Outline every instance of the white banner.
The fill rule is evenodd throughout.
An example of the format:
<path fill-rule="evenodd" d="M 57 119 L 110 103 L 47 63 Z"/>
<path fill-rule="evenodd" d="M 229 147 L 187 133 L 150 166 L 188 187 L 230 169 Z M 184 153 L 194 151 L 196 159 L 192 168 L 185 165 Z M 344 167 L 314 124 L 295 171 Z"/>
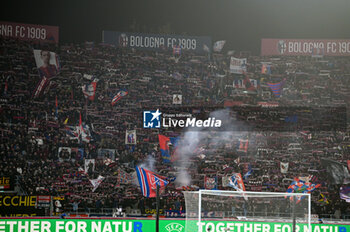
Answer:
<path fill-rule="evenodd" d="M 49 78 L 56 76 L 59 70 L 59 62 L 56 53 L 45 50 L 34 50 L 34 56 L 39 73 L 42 78 L 44 77 Z"/>
<path fill-rule="evenodd" d="M 229 185 L 230 181 L 230 176 L 223 176 L 222 179 L 222 185 L 223 187 L 227 187 L 231 185 Z"/>
<path fill-rule="evenodd" d="M 85 173 L 89 174 L 89 171 L 90 173 L 94 171 L 95 167 L 95 159 L 85 159 L 84 165 L 84 169 Z"/>
<path fill-rule="evenodd" d="M 173 94 L 173 104 L 182 104 L 182 95 L 178 94 Z"/>
<path fill-rule="evenodd" d="M 92 192 L 94 192 L 102 182 L 105 178 L 106 177 L 104 177 L 100 175 L 99 175 L 97 179 L 91 179 L 90 181 L 93 186 L 93 188 Z"/>
<path fill-rule="evenodd" d="M 289 163 L 287 162 L 283 163 L 285 162 L 281 162 L 280 165 L 281 174 L 282 173 L 287 173 L 289 168 Z"/>
<path fill-rule="evenodd" d="M 125 143 L 126 144 L 136 144 L 136 130 L 126 130 Z"/>
<path fill-rule="evenodd" d="M 231 57 L 230 64 L 230 71 L 231 73 L 242 74 L 247 71 L 247 59 L 245 58 L 241 59 L 233 57 Z"/>
<path fill-rule="evenodd" d="M 218 41 L 214 43 L 213 50 L 215 52 L 220 52 L 223 48 L 226 42 L 225 40 L 220 40 L 222 41 Z"/>

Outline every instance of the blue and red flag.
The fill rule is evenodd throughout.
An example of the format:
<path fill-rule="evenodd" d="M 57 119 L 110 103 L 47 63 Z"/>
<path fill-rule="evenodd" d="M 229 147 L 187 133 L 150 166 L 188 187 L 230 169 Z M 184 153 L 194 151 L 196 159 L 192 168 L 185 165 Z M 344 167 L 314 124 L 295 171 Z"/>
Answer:
<path fill-rule="evenodd" d="M 216 175 L 215 177 L 209 177 L 205 176 L 204 181 L 204 188 L 206 189 L 213 190 L 217 190 L 217 179 Z"/>
<path fill-rule="evenodd" d="M 179 45 L 175 45 L 174 47 L 173 45 L 173 55 L 181 55 L 181 47 Z"/>
<path fill-rule="evenodd" d="M 33 94 L 33 98 L 39 97 L 49 85 L 50 81 L 48 78 L 44 77 L 39 81 L 39 82 L 36 87 Z"/>
<path fill-rule="evenodd" d="M 128 91 L 124 90 L 120 90 L 113 98 L 111 102 L 112 107 L 113 106 L 122 98 L 128 94 Z"/>
<path fill-rule="evenodd" d="M 248 180 L 249 176 L 252 175 L 253 171 L 252 166 L 251 168 L 251 164 L 249 164 L 248 167 L 248 171 L 244 174 L 243 179 L 244 180 Z"/>
<path fill-rule="evenodd" d="M 276 97 L 280 97 L 283 86 L 285 82 L 285 79 L 277 83 L 267 83 L 270 88 Z"/>
<path fill-rule="evenodd" d="M 71 137 L 78 138 L 79 136 L 78 131 L 77 131 L 75 126 L 66 126 L 65 129 L 67 134 Z"/>
<path fill-rule="evenodd" d="M 243 83 L 246 89 L 250 91 L 255 91 L 256 89 L 255 84 L 254 86 L 251 79 L 249 79 L 248 75 L 244 72 L 245 77 L 243 81 Z M 257 86 L 257 83 L 256 84 Z"/>
<path fill-rule="evenodd" d="M 169 163 L 178 159 L 176 150 L 178 142 L 178 137 L 169 137 L 162 135 L 158 135 L 159 141 L 160 149 L 164 163 Z M 173 156 L 171 153 L 169 147 L 169 143 L 171 143 L 172 144 L 174 149 L 173 152 Z"/>
<path fill-rule="evenodd" d="M 249 140 L 245 139 L 239 139 L 238 150 L 239 151 L 247 153 L 249 142 Z"/>
<path fill-rule="evenodd" d="M 229 176 L 229 181 L 228 186 L 233 187 L 235 190 L 240 191 L 246 191 L 245 188 L 245 187 L 242 177 L 240 173 L 233 173 L 233 174 L 230 178 Z"/>
<path fill-rule="evenodd" d="M 169 182 L 165 180 L 166 178 L 146 169 L 136 166 L 136 171 L 143 196 L 151 198 L 156 196 L 156 191 L 157 185 L 160 186 L 160 189 L 164 188 Z"/>
<path fill-rule="evenodd" d="M 90 84 L 85 84 L 87 85 L 82 86 L 82 90 L 85 97 L 85 98 L 89 98 L 89 100 L 94 101 L 95 96 L 96 92 L 97 82 L 99 80 L 94 79 Z"/>
<path fill-rule="evenodd" d="M 170 142 L 170 138 L 163 135 L 158 135 L 160 148 L 161 153 L 163 160 L 164 163 L 170 163 L 171 161 L 171 157 L 168 143 Z"/>
<path fill-rule="evenodd" d="M 317 188 L 321 186 L 321 184 L 314 184 L 310 182 L 306 182 L 299 179 L 300 178 L 295 178 L 294 180 L 288 188 L 287 191 L 287 193 L 310 193 L 314 191 Z M 301 197 L 297 197 L 297 202 L 295 203 L 298 203 L 305 197 L 303 196 Z"/>

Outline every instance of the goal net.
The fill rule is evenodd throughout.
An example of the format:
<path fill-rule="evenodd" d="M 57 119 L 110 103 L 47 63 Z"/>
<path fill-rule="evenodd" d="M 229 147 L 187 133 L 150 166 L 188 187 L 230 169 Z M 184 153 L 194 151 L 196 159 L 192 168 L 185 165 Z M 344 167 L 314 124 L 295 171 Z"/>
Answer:
<path fill-rule="evenodd" d="M 186 208 L 186 231 L 191 232 L 237 231 L 244 232 L 253 232 L 258 231 L 263 232 L 278 231 L 274 227 L 274 223 L 278 223 L 286 227 L 285 229 L 279 231 L 292 232 L 306 232 L 310 231 L 311 213 L 311 194 L 295 193 L 259 192 L 244 192 L 232 191 L 210 190 L 202 190 L 193 192 L 184 192 Z M 263 222 L 257 226 L 255 222 Z"/>

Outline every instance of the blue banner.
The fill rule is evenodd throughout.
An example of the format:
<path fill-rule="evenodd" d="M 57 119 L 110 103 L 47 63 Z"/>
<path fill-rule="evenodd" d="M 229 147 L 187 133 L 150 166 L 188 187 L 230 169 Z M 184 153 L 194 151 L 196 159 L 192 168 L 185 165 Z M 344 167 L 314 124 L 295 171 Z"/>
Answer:
<path fill-rule="evenodd" d="M 173 48 L 179 49 L 179 48 L 183 51 L 189 51 L 197 53 L 204 53 L 208 51 L 212 46 L 211 37 L 205 36 L 192 36 L 170 35 L 154 34 L 132 33 L 124 32 L 106 31 L 102 31 L 102 42 L 120 47 L 151 50 L 160 51 L 169 50 L 173 51 Z"/>

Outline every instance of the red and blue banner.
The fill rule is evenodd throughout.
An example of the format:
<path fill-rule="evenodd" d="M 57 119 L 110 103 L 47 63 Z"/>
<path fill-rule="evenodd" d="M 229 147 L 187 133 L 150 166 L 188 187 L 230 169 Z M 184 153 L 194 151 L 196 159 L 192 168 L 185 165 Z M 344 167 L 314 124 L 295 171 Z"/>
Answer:
<path fill-rule="evenodd" d="M 273 92 L 276 97 L 280 97 L 284 83 L 285 83 L 285 79 L 277 83 L 267 83 L 267 84 L 270 88 L 272 92 Z"/>
<path fill-rule="evenodd" d="M 92 84 L 87 84 L 82 87 L 83 95 L 84 93 L 85 98 L 89 98 L 89 100 L 93 101 L 95 97 L 96 92 L 97 82 L 98 81 L 94 80 L 90 83 Z"/>
<path fill-rule="evenodd" d="M 160 189 L 164 188 L 169 182 L 165 180 L 166 178 L 154 173 L 154 172 L 148 170 L 140 167 L 136 165 L 136 171 L 138 179 L 143 196 L 151 198 L 156 196 L 156 191 L 157 185 L 160 186 Z"/>
<path fill-rule="evenodd" d="M 204 185 L 205 189 L 214 190 L 218 189 L 217 183 L 217 179 L 216 175 L 215 177 L 208 177 L 206 176 L 204 180 Z"/>
<path fill-rule="evenodd" d="M 113 106 L 121 99 L 128 94 L 128 91 L 124 90 L 120 90 L 113 98 L 111 102 L 112 107 Z"/>
<path fill-rule="evenodd" d="M 54 43 L 59 44 L 59 27 L 55 26 L 28 24 L 11 22 L 1 21 L 0 23 L 0 35 L 3 37 L 12 38 L 20 40 L 32 41 L 38 43 Z"/>
<path fill-rule="evenodd" d="M 164 163 L 170 163 L 171 161 L 171 157 L 168 143 L 170 142 L 170 138 L 163 135 L 158 135 L 160 148 L 161 153 L 163 160 Z"/>
<path fill-rule="evenodd" d="M 178 138 L 176 137 L 169 137 L 162 135 L 158 135 L 160 148 L 161 153 L 163 160 L 164 163 L 169 163 L 178 159 L 176 149 L 178 142 Z M 172 155 L 169 147 L 169 143 L 173 145 L 174 150 Z"/>
<path fill-rule="evenodd" d="M 249 140 L 239 139 L 238 150 L 239 151 L 247 153 L 248 148 Z"/>

